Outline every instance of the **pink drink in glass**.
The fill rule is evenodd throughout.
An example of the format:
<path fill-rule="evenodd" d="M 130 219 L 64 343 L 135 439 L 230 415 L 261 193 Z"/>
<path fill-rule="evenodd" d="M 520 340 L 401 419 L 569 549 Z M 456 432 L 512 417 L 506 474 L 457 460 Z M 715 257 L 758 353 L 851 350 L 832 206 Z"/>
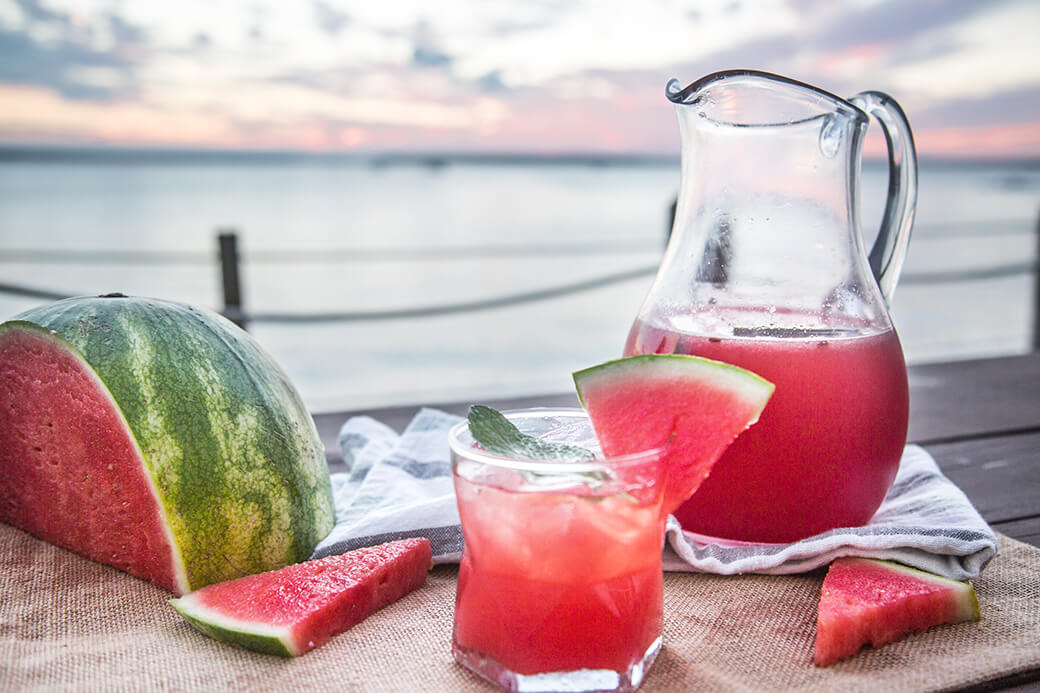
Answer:
<path fill-rule="evenodd" d="M 906 440 L 908 413 L 908 389 L 904 358 L 897 336 L 891 328 L 870 333 L 854 329 L 792 329 L 734 330 L 735 336 L 706 337 L 636 321 L 628 338 L 625 355 L 653 352 L 691 354 L 739 365 L 773 382 L 777 388 L 759 420 L 726 451 L 700 489 L 674 513 L 685 529 L 702 535 L 756 542 L 790 542 L 837 527 L 866 525 L 880 505 L 895 476 Z"/>
<path fill-rule="evenodd" d="M 491 457 L 479 450 L 460 448 L 452 443 L 456 494 L 465 540 L 458 582 L 452 650 L 458 662 L 494 683 L 515 690 L 635 690 L 661 645 L 663 599 L 661 555 L 664 535 L 658 458 L 646 460 L 655 469 L 641 481 L 589 485 L 574 477 L 553 480 L 551 472 L 535 483 L 505 467 L 484 464 Z M 538 463 L 563 467 L 567 463 Z"/>

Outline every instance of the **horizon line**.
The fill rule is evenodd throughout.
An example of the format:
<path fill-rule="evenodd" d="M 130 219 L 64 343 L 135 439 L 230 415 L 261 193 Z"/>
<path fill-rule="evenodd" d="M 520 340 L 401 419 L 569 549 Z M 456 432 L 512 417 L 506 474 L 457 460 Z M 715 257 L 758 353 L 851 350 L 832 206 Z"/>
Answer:
<path fill-rule="evenodd" d="M 453 164 L 563 164 L 600 166 L 617 165 L 658 165 L 679 163 L 680 154 L 587 151 L 530 152 L 510 150 L 469 151 L 429 150 L 318 151 L 302 149 L 230 148 L 76 144 L 70 145 L 0 143 L 0 163 L 19 161 L 50 163 L 66 163 L 80 161 L 116 163 L 288 163 L 294 160 L 312 162 L 325 161 L 341 163 L 352 162 L 373 166 L 420 165 L 436 168 Z M 972 155 L 919 155 L 919 163 L 964 164 L 1014 164 L 1028 167 L 1040 166 L 1040 157 L 1030 156 L 1017 157 Z M 864 157 L 864 163 L 884 163 L 886 159 L 879 157 Z"/>

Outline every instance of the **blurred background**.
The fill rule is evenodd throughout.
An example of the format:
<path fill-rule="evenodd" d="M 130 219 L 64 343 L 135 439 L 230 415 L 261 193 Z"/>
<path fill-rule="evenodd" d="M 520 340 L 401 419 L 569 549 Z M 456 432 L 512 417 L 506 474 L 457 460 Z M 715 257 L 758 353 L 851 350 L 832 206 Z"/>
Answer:
<path fill-rule="evenodd" d="M 917 222 L 892 312 L 910 363 L 1024 352 L 1033 348 L 1040 183 L 1040 4 L 1032 0 L 689 1 L 603 2 L 572 0 L 340 2 L 336 0 L 182 0 L 178 3 L 110 0 L 0 0 L 0 320 L 60 296 L 120 291 L 224 309 L 217 234 L 235 232 L 246 327 L 286 370 L 313 411 L 569 391 L 571 371 L 618 356 L 663 252 L 678 177 L 679 134 L 663 87 L 673 76 L 685 84 L 718 69 L 749 68 L 777 72 L 846 96 L 868 89 L 887 91 L 901 103 L 913 126 L 921 163 Z M 868 235 L 879 223 L 887 182 L 882 141 L 875 133 L 867 143 L 863 174 L 863 225 Z"/>

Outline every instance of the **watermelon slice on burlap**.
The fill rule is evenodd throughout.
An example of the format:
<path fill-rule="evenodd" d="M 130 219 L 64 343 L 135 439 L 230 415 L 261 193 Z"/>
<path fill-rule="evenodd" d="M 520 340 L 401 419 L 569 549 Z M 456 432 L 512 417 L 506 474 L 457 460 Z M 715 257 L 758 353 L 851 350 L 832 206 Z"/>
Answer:
<path fill-rule="evenodd" d="M 293 657 L 313 649 L 424 584 L 431 561 L 431 547 L 427 539 L 416 538 L 397 541 L 292 565 L 276 570 L 211 585 L 170 602 L 196 629 L 213 638 L 264 653 Z"/>
<path fill-rule="evenodd" d="M 724 451 L 744 430 L 757 421 L 774 390 L 773 384 L 742 368 L 696 356 L 673 354 L 643 354 L 611 361 L 576 372 L 573 377 L 581 403 L 587 411 L 604 454 L 608 456 L 628 454 L 667 445 L 667 473 L 663 509 L 671 513 L 700 486 Z"/>
<path fill-rule="evenodd" d="M 886 561 L 861 558 L 840 558 L 832 563 L 823 582 L 818 611 L 814 663 L 821 668 L 855 654 L 867 644 L 877 647 L 903 639 L 909 633 L 925 630 L 933 626 L 980 620 L 980 610 L 974 586 Z"/>

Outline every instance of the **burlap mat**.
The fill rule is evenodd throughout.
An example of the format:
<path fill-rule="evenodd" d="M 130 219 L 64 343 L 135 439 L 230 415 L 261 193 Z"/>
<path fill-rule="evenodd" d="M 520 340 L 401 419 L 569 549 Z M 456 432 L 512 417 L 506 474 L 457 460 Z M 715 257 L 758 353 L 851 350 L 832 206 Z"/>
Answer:
<path fill-rule="evenodd" d="M 47 544 L 0 523 L 0 690 L 189 690 L 486 691 L 492 689 L 454 664 L 449 651 L 456 568 L 442 565 L 431 572 L 427 585 L 319 648 L 293 661 L 257 654 L 208 639 L 192 629 L 166 602 L 170 595 L 149 584 Z M 822 670 L 811 666 L 816 604 L 823 573 L 795 576 L 715 576 L 668 573 L 665 579 L 665 645 L 642 691 L 882 690 L 891 691 L 941 690 L 965 687 L 1040 668 L 1040 550 L 1002 536 L 998 555 L 975 583 L 983 612 L 982 622 L 937 628 Z"/>

